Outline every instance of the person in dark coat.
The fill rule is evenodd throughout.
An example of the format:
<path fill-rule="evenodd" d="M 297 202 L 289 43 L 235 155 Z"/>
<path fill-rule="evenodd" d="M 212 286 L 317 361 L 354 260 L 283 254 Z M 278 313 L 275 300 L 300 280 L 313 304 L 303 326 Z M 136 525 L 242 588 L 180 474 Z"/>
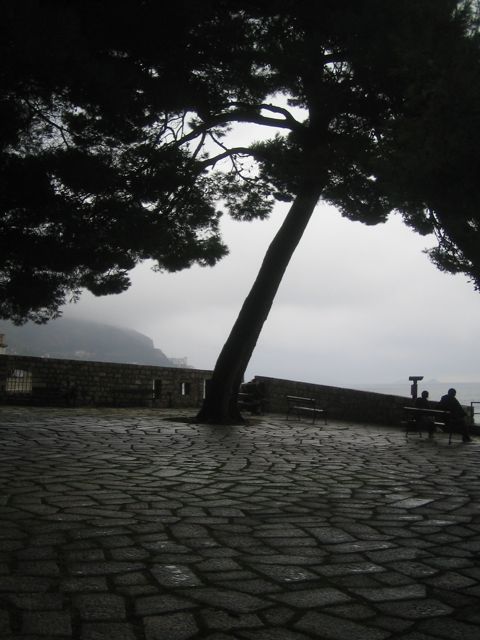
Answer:
<path fill-rule="evenodd" d="M 465 420 L 466 413 L 456 397 L 456 391 L 454 388 L 450 388 L 446 394 L 442 396 L 438 407 L 442 410 L 449 411 L 450 415 L 448 420 L 448 424 L 452 429 L 461 433 L 462 435 L 463 442 L 470 442 L 469 429 L 468 425 Z"/>
<path fill-rule="evenodd" d="M 435 426 L 434 421 L 431 416 L 425 415 L 419 415 L 416 419 L 417 425 L 420 430 L 424 430 L 428 431 L 429 438 L 433 438 L 435 430 Z M 416 399 L 415 404 L 415 408 L 426 409 L 431 408 L 429 400 L 429 392 L 425 390 L 421 392 L 421 396 Z"/>

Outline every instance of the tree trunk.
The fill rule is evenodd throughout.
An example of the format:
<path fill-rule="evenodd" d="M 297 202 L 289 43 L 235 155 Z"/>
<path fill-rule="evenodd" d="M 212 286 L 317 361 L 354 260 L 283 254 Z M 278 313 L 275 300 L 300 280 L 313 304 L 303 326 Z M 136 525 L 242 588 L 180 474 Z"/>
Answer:
<path fill-rule="evenodd" d="M 243 422 L 237 403 L 237 394 L 246 369 L 289 262 L 301 238 L 320 196 L 321 190 L 317 185 L 303 190 L 295 199 L 282 225 L 268 249 L 256 279 L 242 307 L 238 317 L 220 354 L 208 385 L 203 405 L 197 416 L 195 421 L 216 424 L 237 424 Z"/>

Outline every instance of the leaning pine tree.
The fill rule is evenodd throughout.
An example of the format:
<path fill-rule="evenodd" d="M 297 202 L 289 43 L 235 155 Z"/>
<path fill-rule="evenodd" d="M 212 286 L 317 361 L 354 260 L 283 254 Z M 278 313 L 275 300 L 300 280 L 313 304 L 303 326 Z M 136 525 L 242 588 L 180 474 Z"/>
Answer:
<path fill-rule="evenodd" d="M 293 201 L 283 224 L 270 245 L 258 275 L 216 363 L 208 393 L 196 419 L 221 424 L 241 420 L 235 396 L 290 259 L 320 198 L 338 207 L 346 217 L 369 224 L 384 222 L 391 211 L 399 211 L 409 225 L 421 233 L 436 233 L 439 243 L 430 255 L 442 270 L 467 273 L 480 287 L 480 215 L 478 191 L 475 187 L 479 164 L 479 47 L 470 7 L 453 2 L 426 1 L 397 3 L 373 2 L 328 2 L 314 9 L 289 2 L 285 14 L 259 17 L 256 67 L 257 73 L 270 75 L 291 106 L 301 107 L 307 116 L 299 123 L 290 112 L 265 103 L 236 106 L 243 120 L 250 110 L 250 121 L 270 125 L 268 113 L 275 112 L 286 134 L 249 149 L 259 166 L 258 179 L 263 188 L 268 184 L 277 198 Z"/>

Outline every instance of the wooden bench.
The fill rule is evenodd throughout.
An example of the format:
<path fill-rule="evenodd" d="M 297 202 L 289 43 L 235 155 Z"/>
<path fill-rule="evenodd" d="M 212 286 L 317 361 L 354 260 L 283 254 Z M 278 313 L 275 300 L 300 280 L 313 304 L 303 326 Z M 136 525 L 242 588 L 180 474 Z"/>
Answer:
<path fill-rule="evenodd" d="M 325 423 L 327 425 L 326 410 L 317 406 L 317 400 L 314 398 L 309 398 L 286 395 L 287 405 L 286 419 L 289 420 L 292 413 L 299 419 L 301 419 L 302 414 L 312 415 L 312 423 L 314 425 L 317 415 L 323 415 Z"/>
<path fill-rule="evenodd" d="M 423 408 L 408 406 L 403 407 L 404 414 L 404 418 L 401 423 L 406 427 L 405 434 L 407 439 L 410 432 L 417 432 L 422 438 L 422 431 L 426 429 L 427 421 L 422 421 L 422 418 L 426 418 L 432 422 L 434 427 L 439 427 L 441 430 L 449 433 L 449 444 L 451 444 L 452 435 L 454 431 L 449 422 L 450 412 L 448 411 L 430 408 Z"/>

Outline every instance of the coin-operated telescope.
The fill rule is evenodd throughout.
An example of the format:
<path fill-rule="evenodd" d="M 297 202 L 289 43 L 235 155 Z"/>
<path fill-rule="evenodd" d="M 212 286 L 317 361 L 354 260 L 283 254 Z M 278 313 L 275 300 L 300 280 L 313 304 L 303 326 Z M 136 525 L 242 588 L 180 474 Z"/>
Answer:
<path fill-rule="evenodd" d="M 418 381 L 419 381 L 423 380 L 423 376 L 409 376 L 409 380 L 413 382 L 410 389 L 413 401 L 414 400 L 416 400 L 418 395 Z"/>

